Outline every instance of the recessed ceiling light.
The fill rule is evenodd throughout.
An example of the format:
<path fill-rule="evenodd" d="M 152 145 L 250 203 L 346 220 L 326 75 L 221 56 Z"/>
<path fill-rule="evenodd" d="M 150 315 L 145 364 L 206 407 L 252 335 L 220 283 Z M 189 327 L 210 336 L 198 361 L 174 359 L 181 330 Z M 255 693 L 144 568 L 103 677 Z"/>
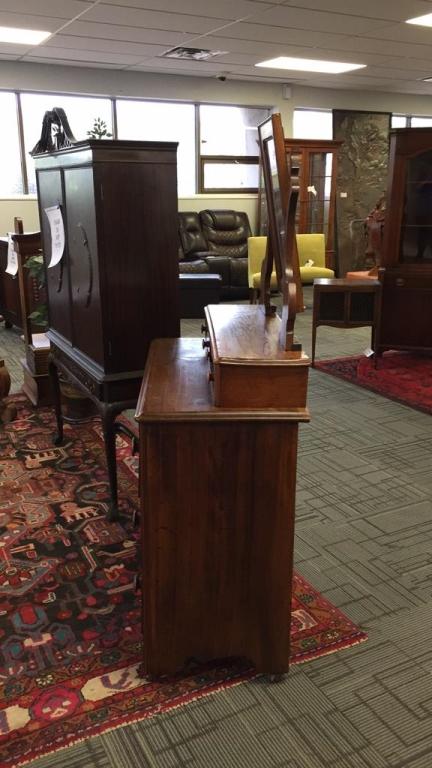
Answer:
<path fill-rule="evenodd" d="M 277 58 L 258 63 L 254 66 L 282 69 L 337 74 L 363 68 L 367 65 L 320 60 L 286 57 L 282 56 Z"/>
<path fill-rule="evenodd" d="M 17 44 L 35 45 L 39 44 L 48 38 L 51 34 L 51 32 L 29 29 L 0 26 L 0 42 L 12 43 Z"/>
<path fill-rule="evenodd" d="M 411 24 L 430 27 L 432 26 L 432 13 L 427 14 L 407 20 L 406 23 Z"/>

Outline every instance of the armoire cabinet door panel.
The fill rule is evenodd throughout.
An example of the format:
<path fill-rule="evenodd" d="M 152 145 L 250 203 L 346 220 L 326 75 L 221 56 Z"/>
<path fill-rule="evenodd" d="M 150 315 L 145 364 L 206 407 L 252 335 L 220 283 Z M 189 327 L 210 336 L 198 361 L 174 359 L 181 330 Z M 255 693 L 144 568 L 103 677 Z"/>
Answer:
<path fill-rule="evenodd" d="M 48 302 L 49 306 L 49 326 L 71 342 L 72 338 L 72 332 L 70 306 L 70 290 L 67 245 L 66 241 L 62 259 L 56 266 L 46 269 Z M 40 170 L 37 175 L 39 199 L 43 201 L 43 208 L 41 212 L 40 221 L 42 236 L 42 241 L 44 245 L 44 257 L 46 265 L 50 264 L 51 256 L 51 239 L 50 224 L 45 209 L 50 207 L 60 205 L 66 231 L 65 211 L 63 200 L 61 170 Z"/>
<path fill-rule="evenodd" d="M 67 237 L 69 245 L 70 277 L 71 283 L 73 338 L 73 345 L 98 363 L 103 365 L 104 360 L 98 260 L 99 256 L 96 231 L 93 184 L 93 172 L 91 168 L 64 169 L 65 196 L 67 215 Z"/>
<path fill-rule="evenodd" d="M 170 163 L 150 162 L 119 164 L 99 164 L 95 178 L 96 195 L 103 194 L 103 204 L 96 204 L 100 211 L 99 250 L 105 255 L 101 266 L 101 282 L 104 294 L 104 326 L 106 336 L 109 340 L 109 352 L 107 358 L 107 370 L 112 373 L 123 370 L 142 370 L 150 342 L 154 337 L 175 337 L 179 335 L 179 293 L 177 239 L 177 191 L 175 153 Z"/>

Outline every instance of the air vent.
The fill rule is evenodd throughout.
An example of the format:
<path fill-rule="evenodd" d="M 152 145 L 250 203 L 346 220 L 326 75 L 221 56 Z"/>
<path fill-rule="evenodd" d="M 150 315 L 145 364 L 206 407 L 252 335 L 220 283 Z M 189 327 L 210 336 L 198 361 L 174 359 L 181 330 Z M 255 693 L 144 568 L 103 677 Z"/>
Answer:
<path fill-rule="evenodd" d="M 204 61 L 216 56 L 226 54 L 228 51 L 220 51 L 218 50 L 214 51 L 203 49 L 180 47 L 176 47 L 163 54 L 162 57 L 200 61 Z"/>

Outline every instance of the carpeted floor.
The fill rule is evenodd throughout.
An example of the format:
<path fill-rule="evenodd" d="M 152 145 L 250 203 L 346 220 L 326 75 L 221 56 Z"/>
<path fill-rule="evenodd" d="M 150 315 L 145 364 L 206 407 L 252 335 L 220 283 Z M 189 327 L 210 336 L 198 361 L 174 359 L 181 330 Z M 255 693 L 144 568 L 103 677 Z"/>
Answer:
<path fill-rule="evenodd" d="M 35 768 L 181 768 L 427 768 L 432 764 L 431 649 L 427 639 L 432 629 L 432 423 L 429 416 L 312 369 L 308 397 L 312 421 L 300 429 L 295 558 L 298 571 L 370 634 L 368 642 L 308 664 L 294 666 L 285 680 L 276 686 L 256 679 L 154 718 L 105 734 L 33 763 Z M 317 359 L 357 355 L 370 345 L 370 329 L 318 328 Z M 19 357 L 22 353 L 18 336 L 0 328 L 0 350 L 16 373 L 15 386 L 20 382 Z M 311 349 L 311 290 L 305 291 L 307 311 L 297 318 L 296 331 L 307 352 Z M 182 323 L 184 334 L 199 335 L 200 321 Z"/>
<path fill-rule="evenodd" d="M 382 356 L 376 366 L 373 358 L 362 356 L 348 357 L 316 362 L 316 368 L 321 371 L 332 375 L 354 384 L 365 388 L 406 405 L 429 414 L 432 414 L 432 358 L 428 356 L 422 356 L 404 352 L 393 352 L 389 351 Z"/>
<path fill-rule="evenodd" d="M 138 669 L 142 659 L 141 602 L 137 578 L 140 570 L 139 529 L 135 523 L 138 506 L 138 459 L 132 456 L 130 442 L 121 436 L 117 437 L 117 459 L 119 486 L 119 520 L 108 522 L 108 482 L 100 420 L 94 417 L 76 425 L 66 424 L 63 445 L 55 447 L 52 442 L 56 422 L 51 408 L 32 408 L 25 397 L 16 394 L 7 400 L 17 410 L 17 417 L 0 432 L 0 613 L 0 676 L 10 678 L 0 689 L 0 768 L 7 768 L 71 743 L 170 709 L 256 676 L 248 659 L 223 659 L 190 665 L 178 674 L 156 681 L 141 679 Z M 299 575 L 295 574 L 293 588 L 290 663 L 308 662 L 365 641 L 366 635 Z"/>

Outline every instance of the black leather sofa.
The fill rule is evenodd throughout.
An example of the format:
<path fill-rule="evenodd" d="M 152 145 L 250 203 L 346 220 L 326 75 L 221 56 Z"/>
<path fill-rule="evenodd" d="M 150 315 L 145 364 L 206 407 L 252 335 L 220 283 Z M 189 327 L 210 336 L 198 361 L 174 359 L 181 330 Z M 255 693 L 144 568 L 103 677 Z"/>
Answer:
<path fill-rule="evenodd" d="M 181 274 L 219 274 L 222 278 L 220 298 L 226 299 L 248 298 L 247 238 L 252 235 L 247 213 L 230 210 L 207 209 L 200 212 L 179 212 L 179 237 L 180 241 L 179 258 L 179 270 Z"/>

